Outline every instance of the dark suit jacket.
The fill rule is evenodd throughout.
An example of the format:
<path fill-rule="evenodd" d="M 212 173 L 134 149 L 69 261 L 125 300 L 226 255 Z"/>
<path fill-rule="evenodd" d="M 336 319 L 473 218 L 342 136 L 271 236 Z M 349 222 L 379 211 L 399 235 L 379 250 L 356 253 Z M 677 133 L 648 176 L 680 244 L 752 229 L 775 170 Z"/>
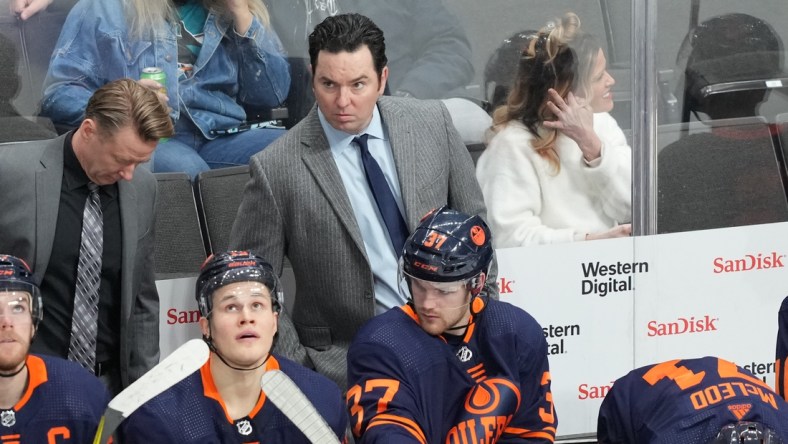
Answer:
<path fill-rule="evenodd" d="M 0 217 L 0 252 L 21 257 L 32 267 L 36 281 L 40 284 L 48 265 L 54 240 L 63 170 L 63 147 L 65 135 L 55 139 L 0 145 Z M 159 361 L 159 300 L 155 285 L 153 263 L 154 233 L 154 213 L 156 194 L 156 182 L 149 170 L 137 169 L 131 182 L 119 181 L 118 186 L 122 229 L 121 302 L 121 354 L 121 380 L 124 387 L 138 378 Z M 46 323 L 46 306 L 42 321 Z"/>
<path fill-rule="evenodd" d="M 355 191 L 345 189 L 317 115 L 315 107 L 305 119 L 263 151 L 252 158 L 250 165 L 250 178 L 231 234 L 230 247 L 254 250 L 268 259 L 277 272 L 281 273 L 285 255 L 292 265 L 296 281 L 297 292 L 291 320 L 286 314 L 280 315 L 278 351 L 332 378 L 342 387 L 346 386 L 346 355 L 348 346 L 359 327 L 375 314 L 374 282 L 361 234 L 347 194 Z M 403 200 L 406 221 L 411 231 L 428 211 L 444 205 L 472 214 L 486 215 L 482 194 L 476 181 L 472 159 L 454 127 L 445 106 L 441 102 L 382 97 L 378 101 L 381 118 L 387 127 Z M 489 282 L 495 282 L 494 270 Z"/>

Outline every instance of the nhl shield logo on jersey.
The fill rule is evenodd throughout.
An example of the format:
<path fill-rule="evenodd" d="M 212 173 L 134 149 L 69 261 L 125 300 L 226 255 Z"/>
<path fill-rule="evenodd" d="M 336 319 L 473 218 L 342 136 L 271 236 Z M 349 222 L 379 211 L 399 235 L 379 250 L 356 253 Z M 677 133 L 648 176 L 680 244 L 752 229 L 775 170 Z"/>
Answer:
<path fill-rule="evenodd" d="M 470 360 L 473 356 L 473 352 L 466 346 L 462 346 L 458 351 L 456 355 L 460 361 L 464 363 Z"/>
<path fill-rule="evenodd" d="M 15 425 L 16 421 L 15 416 L 15 412 L 12 410 L 7 410 L 0 413 L 0 424 L 5 427 L 10 427 Z"/>
<path fill-rule="evenodd" d="M 244 419 L 245 420 L 237 421 L 236 425 L 238 432 L 242 435 L 247 436 L 251 434 L 253 430 L 253 427 L 251 421 Z"/>

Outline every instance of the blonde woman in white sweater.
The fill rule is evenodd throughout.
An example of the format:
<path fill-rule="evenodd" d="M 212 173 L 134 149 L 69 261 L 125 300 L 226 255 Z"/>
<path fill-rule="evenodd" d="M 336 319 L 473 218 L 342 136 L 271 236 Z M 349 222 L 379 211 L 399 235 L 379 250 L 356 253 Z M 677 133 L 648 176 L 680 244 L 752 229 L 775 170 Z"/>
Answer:
<path fill-rule="evenodd" d="M 544 27 L 523 51 L 515 84 L 505 104 L 495 111 L 489 145 L 478 161 L 476 173 L 484 195 L 496 248 L 629 236 L 631 231 L 631 150 L 621 129 L 609 113 L 613 107 L 611 88 L 615 82 L 606 69 L 605 56 L 598 43 L 588 34 L 581 32 L 579 18 L 570 12 L 561 21 Z"/>

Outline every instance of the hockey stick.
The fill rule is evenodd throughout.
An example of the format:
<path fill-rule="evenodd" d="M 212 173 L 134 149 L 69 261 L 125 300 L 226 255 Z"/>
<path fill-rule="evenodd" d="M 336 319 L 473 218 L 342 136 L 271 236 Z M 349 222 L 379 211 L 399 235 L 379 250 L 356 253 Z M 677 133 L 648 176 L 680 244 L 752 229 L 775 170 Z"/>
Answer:
<path fill-rule="evenodd" d="M 94 439 L 93 444 L 105 444 L 123 420 L 127 418 L 137 409 L 152 398 L 165 391 L 196 371 L 208 360 L 210 354 L 207 344 L 201 339 L 192 339 L 179 347 L 167 357 L 130 385 L 111 400 L 101 419 Z"/>
<path fill-rule="evenodd" d="M 303 393 L 287 375 L 279 370 L 269 370 L 264 373 L 261 380 L 261 388 L 266 395 L 281 412 L 296 425 L 313 444 L 339 444 L 340 442 L 334 432 Z"/>

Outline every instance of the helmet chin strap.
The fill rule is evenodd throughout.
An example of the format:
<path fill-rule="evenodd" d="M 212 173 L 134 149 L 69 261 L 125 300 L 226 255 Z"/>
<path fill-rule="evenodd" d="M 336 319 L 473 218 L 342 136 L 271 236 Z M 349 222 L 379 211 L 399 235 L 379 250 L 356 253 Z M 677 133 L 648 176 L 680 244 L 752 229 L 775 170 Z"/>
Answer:
<path fill-rule="evenodd" d="M 22 372 L 23 370 L 27 368 L 27 366 L 26 361 L 18 370 L 12 373 L 0 373 L 0 378 L 10 378 L 15 376 Z"/>
<path fill-rule="evenodd" d="M 27 368 L 27 356 L 26 354 L 25 360 L 23 364 L 19 369 L 12 373 L 0 373 L 0 378 L 11 378 L 17 375 Z M 35 336 L 36 332 L 37 334 L 37 329 L 34 328 L 31 338 L 31 344 Z M 29 347 L 28 349 L 28 355 L 29 353 Z"/>
<path fill-rule="evenodd" d="M 210 351 L 214 353 L 220 360 L 224 364 L 228 367 L 234 370 L 241 371 L 253 371 L 258 369 L 263 366 L 267 362 L 271 355 L 270 349 L 266 355 L 264 360 L 260 364 L 250 368 L 242 368 L 234 366 L 227 362 L 222 355 L 214 345 L 210 335 L 210 321 L 208 325 L 209 329 L 209 335 L 203 335 L 203 339 L 208 346 Z M 273 343 L 271 347 L 273 349 Z"/>

